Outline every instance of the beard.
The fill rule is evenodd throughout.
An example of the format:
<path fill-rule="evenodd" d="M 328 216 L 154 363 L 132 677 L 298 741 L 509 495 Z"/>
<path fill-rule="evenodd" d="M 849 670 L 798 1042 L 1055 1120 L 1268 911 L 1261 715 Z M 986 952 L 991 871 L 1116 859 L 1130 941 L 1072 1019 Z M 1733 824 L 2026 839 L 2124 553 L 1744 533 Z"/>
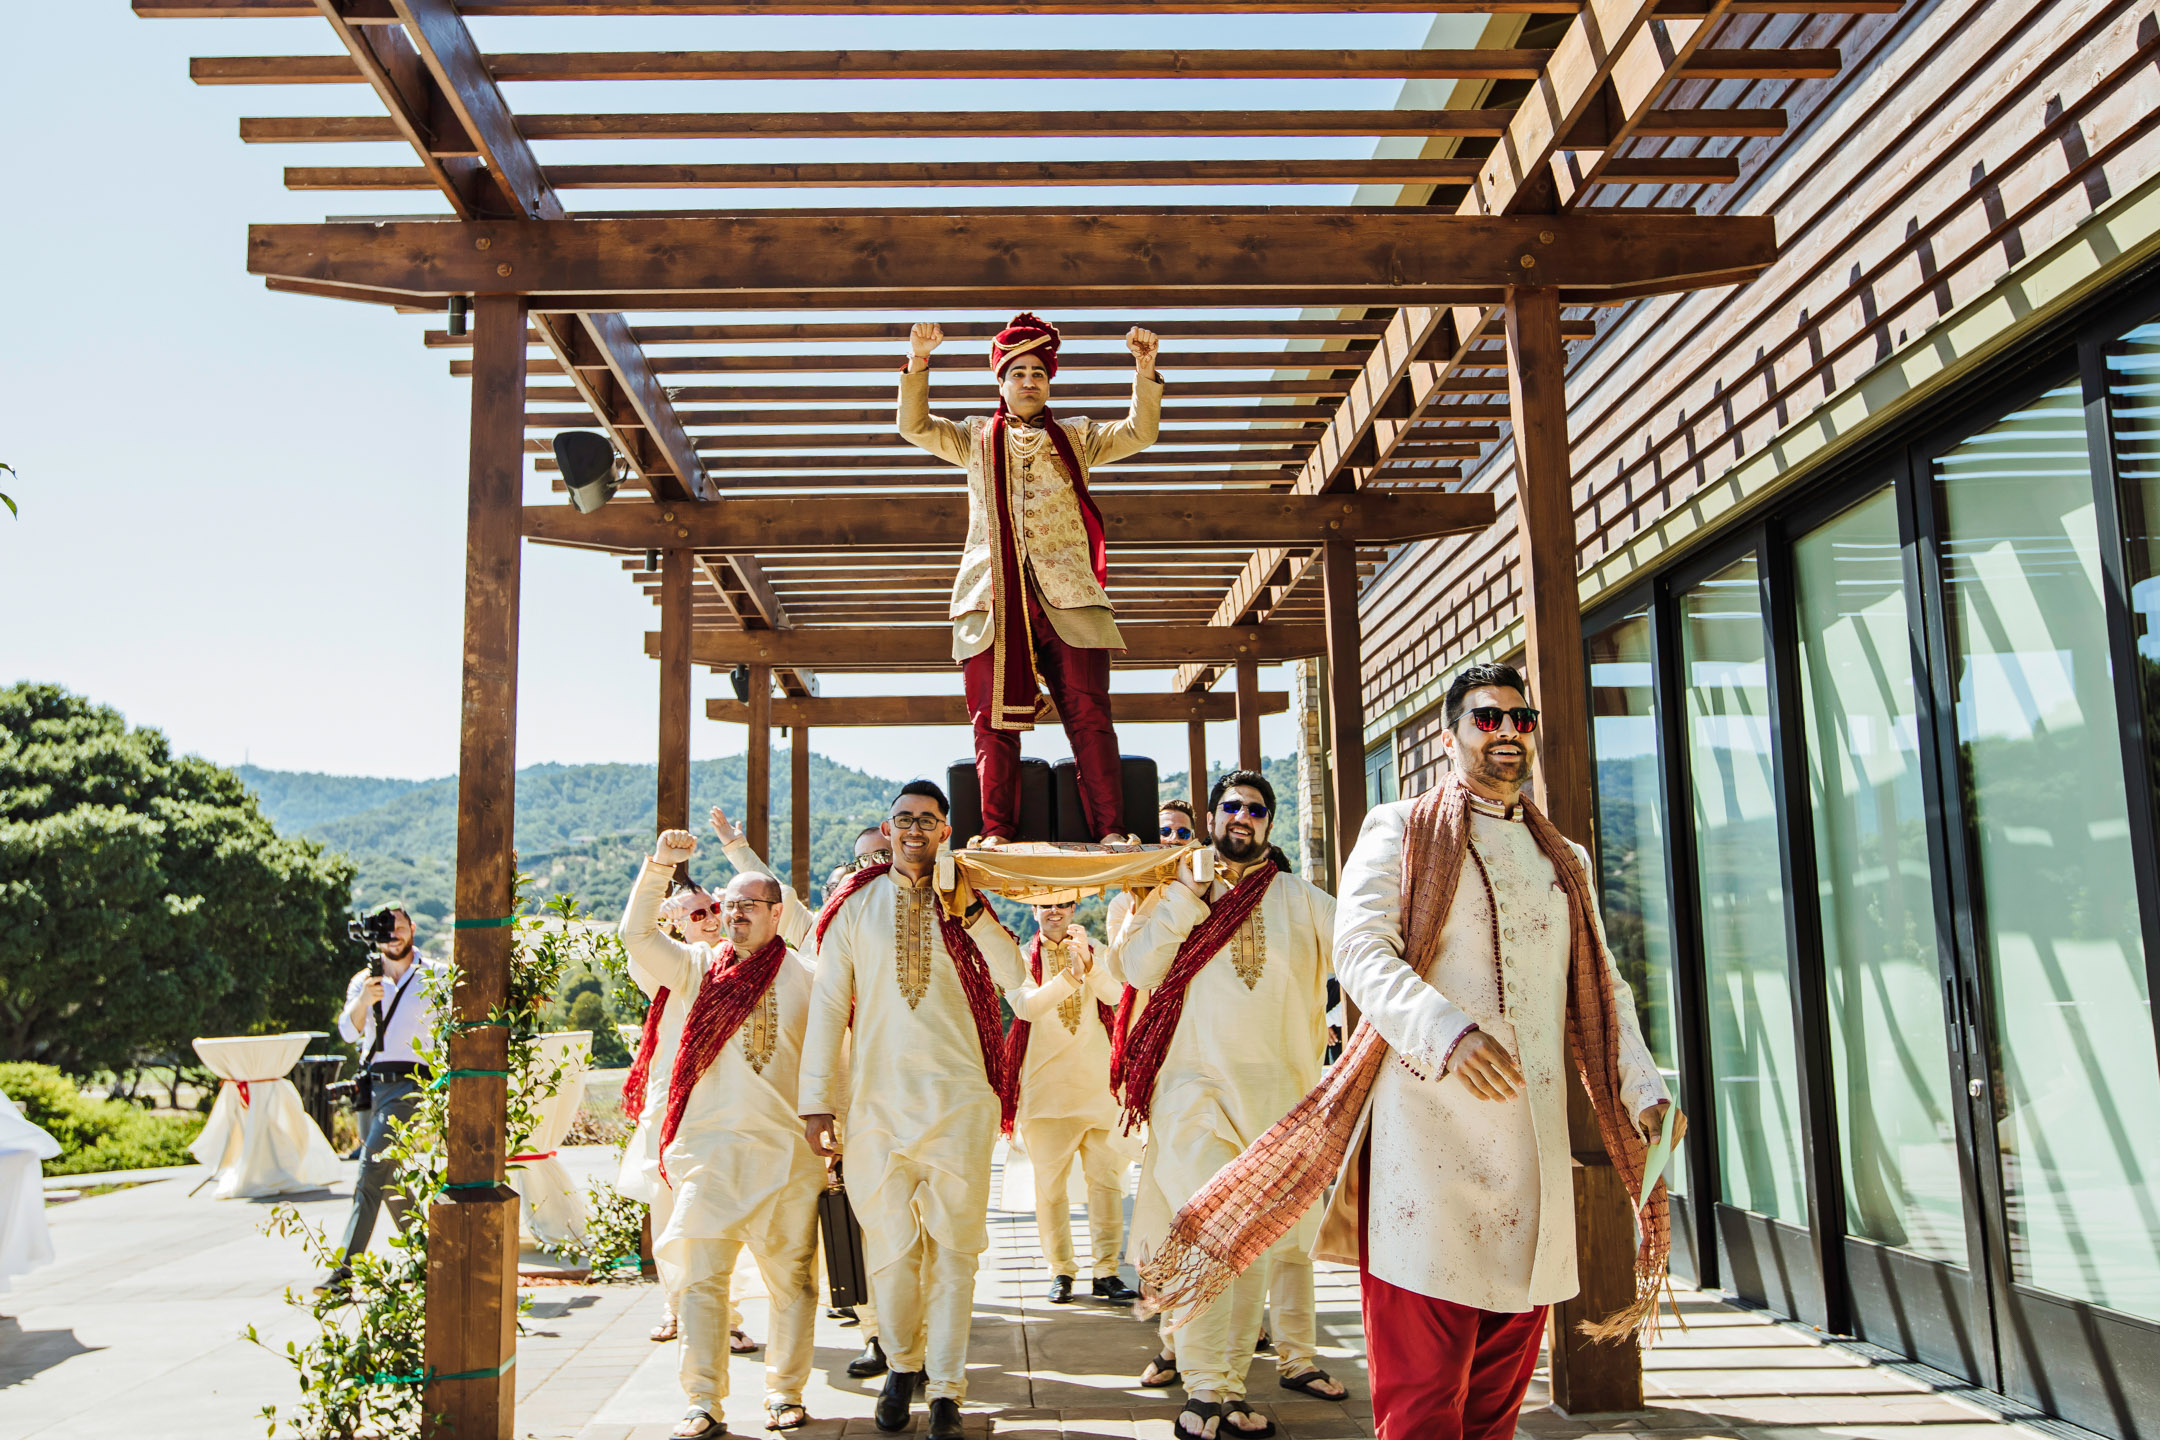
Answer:
<path fill-rule="evenodd" d="M 1225 859 L 1237 864 L 1247 864 L 1267 854 L 1268 842 L 1264 837 L 1255 836 L 1249 837 L 1236 836 L 1226 833 L 1217 846 L 1218 851 Z"/>
<path fill-rule="evenodd" d="M 1467 768 L 1468 778 L 1489 785 L 1500 787 L 1528 787 L 1534 766 L 1527 752 L 1515 761 L 1496 761 L 1485 751 L 1480 751 L 1470 758 Z"/>

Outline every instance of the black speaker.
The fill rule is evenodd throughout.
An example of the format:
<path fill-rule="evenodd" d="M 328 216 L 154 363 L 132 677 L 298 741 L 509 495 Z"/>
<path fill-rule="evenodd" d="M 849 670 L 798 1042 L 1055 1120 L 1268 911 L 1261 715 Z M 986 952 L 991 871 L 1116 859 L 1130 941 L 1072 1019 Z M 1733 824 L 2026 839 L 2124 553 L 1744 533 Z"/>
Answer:
<path fill-rule="evenodd" d="M 1047 761 L 1024 756 L 1019 761 L 1020 802 L 1017 835 L 1006 837 L 1013 840 L 1043 842 L 1053 839 L 1052 769 Z M 948 767 L 947 792 L 952 804 L 953 849 L 964 848 L 968 840 L 982 833 L 981 791 L 974 758 L 957 761 Z"/>
<path fill-rule="evenodd" d="M 1121 831 L 1139 836 L 1144 842 L 1151 843 L 1158 837 L 1159 785 L 1158 767 L 1151 756 L 1121 756 L 1122 811 L 1119 823 Z M 1090 828 L 1079 794 L 1076 762 L 1068 757 L 1052 766 L 1056 840 L 1063 843 L 1097 843 L 1103 836 Z"/>

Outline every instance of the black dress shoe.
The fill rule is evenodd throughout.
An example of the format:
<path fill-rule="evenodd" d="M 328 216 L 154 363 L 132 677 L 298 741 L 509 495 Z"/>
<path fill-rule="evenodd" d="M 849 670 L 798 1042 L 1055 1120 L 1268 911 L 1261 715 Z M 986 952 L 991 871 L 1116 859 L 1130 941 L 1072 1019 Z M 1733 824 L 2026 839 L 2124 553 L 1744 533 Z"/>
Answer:
<path fill-rule="evenodd" d="M 1120 1277 L 1113 1275 L 1095 1279 L 1092 1283 L 1092 1294 L 1094 1298 L 1114 1305 L 1127 1306 L 1133 1305 L 1139 1297 L 1137 1292 L 1126 1286 Z"/>
<path fill-rule="evenodd" d="M 876 1336 L 871 1336 L 862 1355 L 847 1364 L 846 1372 L 850 1378 L 863 1379 L 886 1374 L 889 1369 L 889 1363 Z"/>
<path fill-rule="evenodd" d="M 874 1412 L 874 1420 L 879 1430 L 890 1433 L 906 1429 L 909 1422 L 909 1409 L 920 1377 L 918 1372 L 892 1370 L 888 1373 Z"/>
<path fill-rule="evenodd" d="M 827 1312 L 829 1317 L 838 1319 L 843 1327 L 852 1327 L 860 1324 L 860 1318 L 855 1306 L 839 1307 Z"/>
<path fill-rule="evenodd" d="M 1073 1277 L 1061 1274 L 1054 1277 L 1048 1296 L 1049 1303 L 1062 1305 L 1070 1303 L 1074 1284 Z"/>
<path fill-rule="evenodd" d="M 963 1440 L 964 1435 L 959 1402 L 951 1398 L 941 1397 L 930 1401 L 928 1409 L 929 1419 L 928 1440 Z"/>

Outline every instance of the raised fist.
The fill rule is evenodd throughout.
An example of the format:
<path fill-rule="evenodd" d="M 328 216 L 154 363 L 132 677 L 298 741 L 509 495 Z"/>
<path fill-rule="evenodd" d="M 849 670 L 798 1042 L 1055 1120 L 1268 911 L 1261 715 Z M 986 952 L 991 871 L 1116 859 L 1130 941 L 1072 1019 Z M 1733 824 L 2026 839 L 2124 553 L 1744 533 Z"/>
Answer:
<path fill-rule="evenodd" d="M 657 839 L 653 858 L 658 862 L 670 865 L 678 865 L 687 861 L 697 852 L 698 842 L 687 830 L 671 829 L 662 832 Z"/>
<path fill-rule="evenodd" d="M 1151 372 L 1155 365 L 1159 341 L 1154 332 L 1134 326 L 1125 337 L 1125 343 L 1128 349 L 1135 357 L 1138 368 L 1144 372 Z"/>
<path fill-rule="evenodd" d="M 909 341 L 911 361 L 926 361 L 929 354 L 942 344 L 944 337 L 941 326 L 935 322 L 916 322 L 912 327 Z"/>

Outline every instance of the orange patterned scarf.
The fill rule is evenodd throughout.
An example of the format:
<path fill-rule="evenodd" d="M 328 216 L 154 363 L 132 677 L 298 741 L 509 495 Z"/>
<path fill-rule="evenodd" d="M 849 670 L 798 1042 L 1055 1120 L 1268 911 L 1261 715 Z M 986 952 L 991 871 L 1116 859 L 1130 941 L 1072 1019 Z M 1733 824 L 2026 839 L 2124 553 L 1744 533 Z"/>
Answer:
<path fill-rule="evenodd" d="M 1184 1319 L 1223 1293 L 1237 1276 L 1291 1230 L 1339 1171 L 1389 1047 L 1369 1021 L 1361 1021 L 1341 1057 L 1319 1084 L 1280 1121 L 1224 1168 L 1180 1210 L 1165 1241 L 1140 1272 L 1155 1305 Z M 1542 852 L 1551 860 L 1569 901 L 1571 925 L 1566 1026 L 1569 1044 L 1595 1109 L 1605 1149 L 1630 1195 L 1639 1193 L 1648 1148 L 1621 1099 L 1621 1029 L 1607 956 L 1597 937 L 1590 884 L 1571 846 L 1536 806 L 1525 801 L 1524 816 Z M 1439 954 L 1441 933 L 1460 880 L 1469 831 L 1467 787 L 1455 773 L 1417 798 L 1408 818 L 1402 868 L 1405 959 L 1420 976 L 1429 974 Z M 1669 1216 L 1662 1179 L 1641 1216 L 1634 1303 L 1603 1321 L 1581 1327 L 1594 1340 L 1616 1340 L 1653 1330 L 1670 1245 Z"/>

